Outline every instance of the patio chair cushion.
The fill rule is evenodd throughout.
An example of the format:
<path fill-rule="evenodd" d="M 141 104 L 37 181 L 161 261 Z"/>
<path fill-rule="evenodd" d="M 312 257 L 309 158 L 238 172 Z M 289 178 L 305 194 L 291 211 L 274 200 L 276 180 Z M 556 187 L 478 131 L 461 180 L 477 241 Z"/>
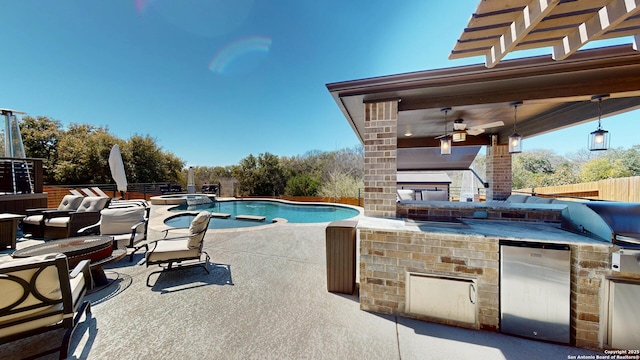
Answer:
<path fill-rule="evenodd" d="M 406 189 L 397 189 L 397 200 L 401 201 L 402 200 L 414 200 L 414 190 Z"/>
<path fill-rule="evenodd" d="M 60 284 L 56 266 L 47 266 L 38 276 L 35 285 L 41 295 L 49 299 L 56 300 L 61 298 Z M 0 286 L 2 289 L 2 295 L 0 298 L 0 309 L 5 308 L 19 301 L 24 293 L 23 288 L 18 282 L 0 278 Z M 21 265 L 32 264 L 53 258 L 57 255 L 55 254 L 50 254 L 46 255 L 15 259 L 11 259 L 0 263 L 0 268 L 8 268 Z M 19 318 L 27 316 L 42 311 L 50 311 L 53 306 L 42 308 L 36 308 L 15 314 L 3 316 L 2 323 Z M 9 273 L 13 276 L 29 282 L 38 268 L 32 268 L 24 270 Z M 42 302 L 29 293 L 29 296 L 16 307 L 16 309 L 26 308 L 33 305 Z"/>
<path fill-rule="evenodd" d="M 64 216 L 62 217 L 56 217 L 49 219 L 46 220 L 46 226 L 55 227 L 61 227 L 63 228 L 68 226 L 70 220 L 70 216 Z"/>
<path fill-rule="evenodd" d="M 61 201 L 57 209 L 57 210 L 62 211 L 73 211 L 77 209 L 79 207 L 83 200 L 83 196 L 69 195 L 65 195 Z"/>
<path fill-rule="evenodd" d="M 18 304 L 14 309 L 29 309 L 24 311 L 5 315 L 1 317 L 0 324 L 15 322 L 15 324 L 5 327 L 0 327 L 0 338 L 10 335 L 44 327 L 62 321 L 64 318 L 61 287 L 58 269 L 55 265 L 45 267 L 39 274 L 34 275 L 40 268 L 36 267 L 5 273 L 28 282 L 33 281 L 34 276 L 38 276 L 33 284 L 41 296 L 54 301 L 61 300 L 58 304 L 46 306 L 36 306 L 43 303 L 30 292 L 24 300 L 20 301 L 24 295 L 24 289 L 18 282 L 5 278 L 0 278 L 0 287 L 3 291 L 0 300 L 0 309 L 7 309 L 11 306 Z M 33 264 L 55 258 L 61 254 L 50 254 L 17 259 L 10 258 L 6 261 L 0 262 L 0 268 L 10 268 L 16 266 Z M 70 279 L 70 286 L 74 305 L 83 294 L 85 286 L 84 273 L 80 273 L 74 278 Z"/>
<path fill-rule="evenodd" d="M 132 231 L 131 227 L 134 225 L 143 221 L 145 214 L 145 209 L 141 207 L 131 207 L 125 208 L 104 209 L 101 211 L 100 230 L 100 234 L 105 235 L 117 235 L 126 234 L 128 239 L 130 236 Z"/>
<path fill-rule="evenodd" d="M 422 199 L 425 201 L 448 201 L 448 194 L 446 191 L 442 190 L 423 190 L 421 191 Z"/>
<path fill-rule="evenodd" d="M 31 215 L 22 219 L 22 222 L 27 224 L 38 225 L 42 222 L 44 216 L 42 215 Z"/>
<path fill-rule="evenodd" d="M 76 211 L 79 212 L 87 211 L 88 212 L 97 212 L 105 208 L 105 207 L 110 200 L 110 198 L 106 197 L 88 197 L 83 198 L 82 202 Z"/>
<path fill-rule="evenodd" d="M 526 199 L 525 203 L 547 204 L 551 204 L 554 199 L 552 198 L 544 198 L 535 196 L 531 196 Z"/>
<path fill-rule="evenodd" d="M 155 248 L 152 252 L 147 252 L 146 257 L 147 262 L 153 263 L 154 262 L 174 260 L 184 258 L 196 258 L 200 256 L 200 251 L 198 247 L 194 249 L 189 247 L 189 243 L 190 239 L 186 238 L 185 239 L 158 241 Z"/>
<path fill-rule="evenodd" d="M 529 196 L 528 195 L 516 194 L 511 194 L 506 200 L 507 203 L 525 203 L 525 202 Z"/>
<path fill-rule="evenodd" d="M 188 249 L 199 249 L 205 234 L 205 230 L 209 223 L 210 213 L 207 211 L 202 211 L 197 215 L 191 223 L 189 227 L 189 234 Z"/>

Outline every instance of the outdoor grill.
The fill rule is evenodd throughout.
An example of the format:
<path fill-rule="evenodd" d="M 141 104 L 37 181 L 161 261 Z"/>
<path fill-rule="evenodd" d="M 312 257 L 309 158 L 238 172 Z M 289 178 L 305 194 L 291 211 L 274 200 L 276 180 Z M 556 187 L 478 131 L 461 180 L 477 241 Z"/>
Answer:
<path fill-rule="evenodd" d="M 601 201 L 586 202 L 586 205 L 600 216 L 609 226 L 612 232 L 611 237 L 612 243 L 623 249 L 640 249 L 640 203 L 617 202 Z"/>

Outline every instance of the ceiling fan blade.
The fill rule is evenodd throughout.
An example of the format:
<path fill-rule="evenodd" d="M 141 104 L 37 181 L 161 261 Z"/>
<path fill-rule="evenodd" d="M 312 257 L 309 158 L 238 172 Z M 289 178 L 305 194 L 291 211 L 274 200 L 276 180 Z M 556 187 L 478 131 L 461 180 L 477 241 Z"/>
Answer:
<path fill-rule="evenodd" d="M 471 129 L 467 130 L 467 132 L 469 135 L 476 136 L 480 134 L 484 133 L 484 129 L 480 128 L 481 129 Z"/>
<path fill-rule="evenodd" d="M 439 139 L 444 137 L 448 135 L 443 135 L 445 134 L 441 135 L 433 138 L 435 139 Z"/>
<path fill-rule="evenodd" d="M 496 121 L 490 123 L 473 126 L 470 127 L 469 130 L 485 129 L 494 127 L 503 126 L 505 122 L 501 121 Z"/>

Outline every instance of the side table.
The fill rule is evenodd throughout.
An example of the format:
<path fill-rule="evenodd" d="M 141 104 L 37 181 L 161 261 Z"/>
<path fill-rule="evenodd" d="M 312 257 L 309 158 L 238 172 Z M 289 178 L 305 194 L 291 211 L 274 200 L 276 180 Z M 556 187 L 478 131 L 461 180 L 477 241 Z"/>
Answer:
<path fill-rule="evenodd" d="M 19 221 L 26 217 L 23 215 L 6 213 L 2 213 L 0 216 L 0 247 L 3 248 L 9 247 L 12 249 L 16 249 L 17 228 Z"/>

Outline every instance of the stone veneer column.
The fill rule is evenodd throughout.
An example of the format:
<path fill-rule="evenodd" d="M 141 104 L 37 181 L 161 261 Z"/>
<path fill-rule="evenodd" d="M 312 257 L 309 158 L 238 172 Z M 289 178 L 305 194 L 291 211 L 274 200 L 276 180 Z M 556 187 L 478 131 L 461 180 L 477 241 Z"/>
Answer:
<path fill-rule="evenodd" d="M 397 126 L 398 100 L 365 104 L 365 122 L 364 145 L 365 154 L 364 183 L 365 188 L 364 195 L 364 215 L 375 217 L 395 217 L 396 209 L 397 161 Z"/>
<path fill-rule="evenodd" d="M 508 150 L 508 145 L 498 145 L 494 137 L 492 140 L 492 145 L 487 147 L 486 154 L 486 180 L 489 184 L 489 188 L 487 189 L 486 200 L 505 200 L 512 193 L 512 157 Z"/>

